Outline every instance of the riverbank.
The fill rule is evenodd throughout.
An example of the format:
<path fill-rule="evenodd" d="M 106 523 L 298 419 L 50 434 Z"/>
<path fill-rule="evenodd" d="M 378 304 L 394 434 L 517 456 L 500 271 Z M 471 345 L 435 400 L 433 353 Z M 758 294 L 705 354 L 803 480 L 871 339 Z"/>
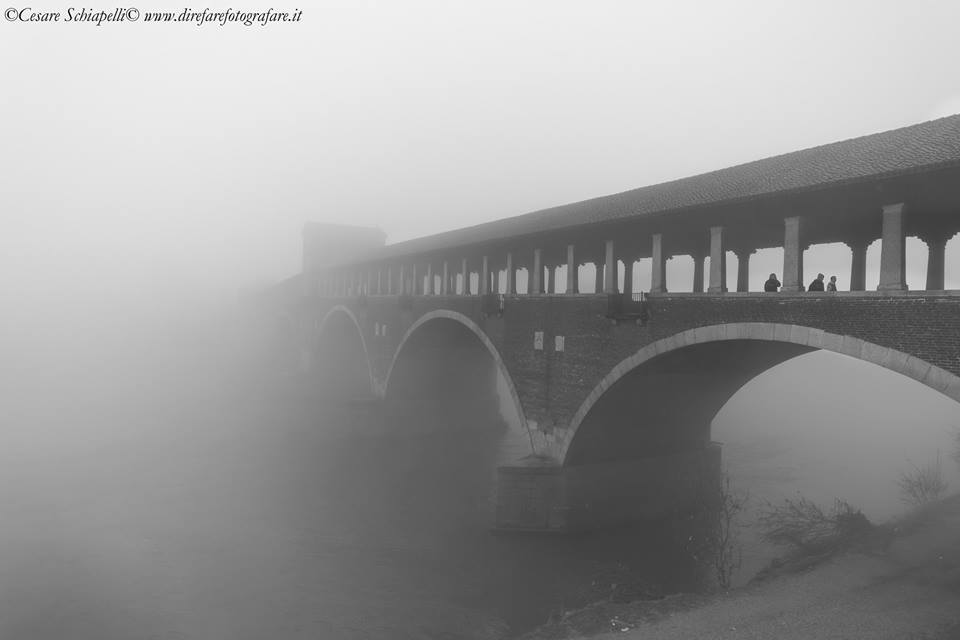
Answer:
<path fill-rule="evenodd" d="M 898 521 L 893 539 L 885 550 L 850 551 L 798 572 L 782 573 L 729 592 L 711 595 L 677 595 L 654 601 L 625 603 L 603 602 L 581 609 L 523 636 L 527 640 L 551 640 L 592 637 L 642 638 L 646 640 L 776 638 L 785 640 L 819 638 L 881 639 L 906 638 L 941 640 L 960 638 L 960 495 L 953 496 Z"/>

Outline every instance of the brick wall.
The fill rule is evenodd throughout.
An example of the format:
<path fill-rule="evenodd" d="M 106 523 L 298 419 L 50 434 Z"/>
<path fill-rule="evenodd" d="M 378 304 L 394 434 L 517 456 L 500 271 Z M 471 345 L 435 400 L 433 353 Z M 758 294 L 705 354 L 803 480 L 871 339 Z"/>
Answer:
<path fill-rule="evenodd" d="M 654 342 L 700 327 L 738 323 L 762 323 L 800 326 L 855 338 L 914 356 L 955 376 L 960 375 L 960 296 L 948 294 L 914 293 L 903 295 L 882 295 L 871 293 L 829 295 L 741 294 L 712 295 L 666 294 L 649 298 L 649 321 L 642 326 L 630 321 L 617 323 L 608 318 L 606 296 L 507 296 L 502 317 L 483 315 L 480 296 L 419 296 L 410 300 L 410 308 L 404 309 L 395 296 L 371 297 L 361 304 L 355 299 L 341 301 L 314 299 L 302 309 L 307 315 L 306 326 L 314 326 L 335 304 L 343 304 L 353 312 L 364 333 L 376 381 L 382 385 L 403 337 L 418 319 L 433 311 L 455 312 L 472 321 L 498 351 L 514 385 L 527 420 L 535 425 L 537 452 L 555 456 L 566 449 L 573 434 L 566 431 L 578 410 L 594 389 L 622 360 Z M 543 331 L 543 350 L 534 350 L 534 332 Z M 563 336 L 563 351 L 556 351 L 555 337 Z"/>

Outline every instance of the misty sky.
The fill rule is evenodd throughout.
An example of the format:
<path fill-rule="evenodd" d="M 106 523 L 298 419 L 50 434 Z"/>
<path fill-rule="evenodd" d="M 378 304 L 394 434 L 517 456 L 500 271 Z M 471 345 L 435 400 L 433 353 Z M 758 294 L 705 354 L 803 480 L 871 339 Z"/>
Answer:
<path fill-rule="evenodd" d="M 0 24 L 0 49 L 5 65 L 0 103 L 2 130 L 0 268 L 16 296 L 61 289 L 121 291 L 242 286 L 281 278 L 299 269 L 299 228 L 307 219 L 381 226 L 394 241 L 667 180 L 791 150 L 922 121 L 960 111 L 959 39 L 960 5 L 950 2 L 763 2 L 342 2 L 273 8 L 304 10 L 301 23 L 262 26 L 173 24 Z M 183 9 L 183 4 L 154 2 L 140 10 Z M 68 5 L 33 3 L 37 9 L 64 11 Z"/>

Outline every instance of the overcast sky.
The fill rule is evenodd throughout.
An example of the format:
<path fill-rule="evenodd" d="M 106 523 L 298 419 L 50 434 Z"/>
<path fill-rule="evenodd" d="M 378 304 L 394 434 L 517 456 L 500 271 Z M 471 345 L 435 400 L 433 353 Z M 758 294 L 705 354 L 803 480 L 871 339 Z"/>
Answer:
<path fill-rule="evenodd" d="M 349 2 L 272 8 L 303 11 L 301 22 L 262 26 L 173 24 L 0 23 L 0 54 L 5 61 L 0 98 L 0 176 L 0 263 L 4 284 L 18 293 L 52 288 L 125 290 L 142 287 L 234 287 L 281 278 L 299 269 L 299 230 L 306 219 L 372 225 L 385 229 L 391 242 L 702 172 L 749 160 L 960 112 L 959 38 L 960 3 L 952 2 L 551 2 Z M 183 4 L 154 1 L 139 10 L 183 10 Z M 66 11 L 70 4 L 32 2 L 35 10 Z"/>

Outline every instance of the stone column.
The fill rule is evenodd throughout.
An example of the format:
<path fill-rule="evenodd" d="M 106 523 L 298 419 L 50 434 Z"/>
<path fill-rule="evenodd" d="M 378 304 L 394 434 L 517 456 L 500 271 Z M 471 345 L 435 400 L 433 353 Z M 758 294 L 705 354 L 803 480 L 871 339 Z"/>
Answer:
<path fill-rule="evenodd" d="M 575 245 L 569 244 L 567 247 L 567 277 L 566 294 L 575 294 L 579 293 L 578 286 L 578 266 L 575 257 Z"/>
<path fill-rule="evenodd" d="M 804 248 L 801 243 L 803 218 L 797 216 L 784 219 L 785 231 L 783 253 L 784 264 L 783 269 L 782 292 L 796 292 L 802 290 L 803 266 L 803 252 Z"/>
<path fill-rule="evenodd" d="M 555 281 L 556 277 L 556 265 L 547 265 L 547 293 L 552 294 L 556 293 L 556 285 Z"/>
<path fill-rule="evenodd" d="M 482 265 L 479 286 L 479 295 L 484 295 L 489 294 L 490 282 L 489 258 L 485 254 L 482 259 Z"/>
<path fill-rule="evenodd" d="M 948 239 L 943 235 L 939 235 L 934 237 L 926 237 L 924 240 L 928 247 L 928 259 L 926 281 L 926 290 L 933 290 L 938 291 L 944 289 L 945 277 L 945 249 Z"/>
<path fill-rule="evenodd" d="M 666 257 L 662 247 L 662 234 L 652 234 L 652 257 L 651 280 L 650 293 L 662 293 L 667 291 L 665 277 L 666 279 Z"/>
<path fill-rule="evenodd" d="M 882 237 L 879 291 L 907 290 L 905 279 L 905 239 L 903 218 L 905 211 L 904 203 L 897 204 L 885 205 L 882 210 Z"/>
<path fill-rule="evenodd" d="M 754 250 L 746 250 L 742 249 L 736 252 L 736 256 L 738 261 L 737 274 L 737 286 L 736 291 L 741 292 L 745 292 L 749 291 L 749 267 L 750 257 L 754 252 Z"/>
<path fill-rule="evenodd" d="M 542 283 L 543 271 L 543 267 L 541 263 L 541 249 L 537 248 L 533 252 L 533 265 L 528 276 L 528 295 L 538 295 L 543 293 Z"/>
<path fill-rule="evenodd" d="M 846 243 L 850 248 L 852 253 L 851 262 L 851 272 L 849 284 L 850 291 L 864 291 L 866 283 L 866 253 L 870 242 L 865 239 L 860 241 L 851 241 Z"/>
<path fill-rule="evenodd" d="M 608 294 L 619 293 L 618 280 L 618 267 L 614 252 L 614 241 L 608 240 L 605 247 L 604 285 L 604 292 Z"/>
<path fill-rule="evenodd" d="M 447 260 L 444 260 L 443 265 L 442 271 L 441 294 L 445 296 L 449 295 L 450 291 L 450 279 L 449 265 Z"/>
<path fill-rule="evenodd" d="M 604 277 L 605 265 L 599 259 L 594 261 L 595 267 L 595 293 L 599 294 L 604 291 Z"/>
<path fill-rule="evenodd" d="M 623 257 L 624 267 L 623 289 L 623 293 L 629 296 L 633 293 L 633 269 L 634 261 L 632 257 Z"/>
<path fill-rule="evenodd" d="M 701 254 L 692 254 L 691 256 L 694 262 L 693 287 L 693 292 L 700 293 L 704 292 L 704 264 L 705 256 Z"/>
<path fill-rule="evenodd" d="M 508 252 L 506 258 L 506 269 L 507 271 L 506 276 L 507 280 L 506 285 L 506 294 L 511 295 L 516 294 L 516 270 L 513 263 L 512 252 Z"/>
<path fill-rule="evenodd" d="M 393 271 L 392 266 L 387 266 L 386 271 L 386 293 L 391 296 L 394 292 L 393 285 Z"/>
<path fill-rule="evenodd" d="M 495 294 L 500 294 L 500 269 L 495 266 L 492 270 L 492 277 L 491 292 Z"/>
<path fill-rule="evenodd" d="M 468 262 L 467 258 L 463 258 L 461 266 L 461 278 L 462 282 L 461 295 L 469 295 L 470 291 L 469 275 L 468 266 Z"/>
<path fill-rule="evenodd" d="M 719 226 L 715 226 L 710 228 L 710 254 L 711 258 L 710 269 L 710 279 L 708 292 L 713 293 L 721 293 L 727 291 L 726 282 L 726 264 L 724 247 L 723 242 L 723 227 Z"/>

